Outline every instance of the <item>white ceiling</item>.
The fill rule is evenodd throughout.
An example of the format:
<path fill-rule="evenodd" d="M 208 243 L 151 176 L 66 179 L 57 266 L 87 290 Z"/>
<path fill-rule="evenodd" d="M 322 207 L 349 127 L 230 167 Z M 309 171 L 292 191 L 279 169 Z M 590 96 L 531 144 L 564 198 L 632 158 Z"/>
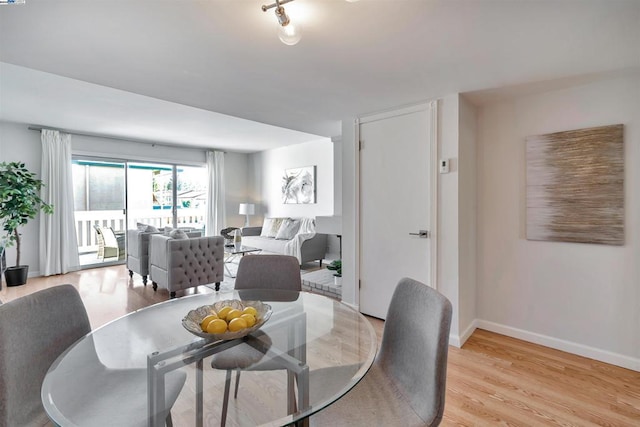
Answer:
<path fill-rule="evenodd" d="M 449 94 L 562 79 L 640 68 L 640 0 L 413 0 L 298 0 L 285 6 L 292 20 L 303 25 L 303 39 L 297 46 L 284 46 L 277 38 L 274 12 L 261 12 L 261 0 L 27 0 L 25 5 L 0 7 L 0 81 L 0 119 L 62 128 L 82 132 L 249 152 L 341 134 L 340 120 Z"/>

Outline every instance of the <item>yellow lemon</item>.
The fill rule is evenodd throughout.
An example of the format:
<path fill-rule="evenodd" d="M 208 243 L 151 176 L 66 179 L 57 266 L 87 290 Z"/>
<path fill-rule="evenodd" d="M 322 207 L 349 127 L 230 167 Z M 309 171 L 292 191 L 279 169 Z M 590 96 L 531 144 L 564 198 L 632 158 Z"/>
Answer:
<path fill-rule="evenodd" d="M 219 319 L 223 319 L 223 320 L 227 319 L 227 316 L 228 314 L 233 308 L 229 306 L 225 306 L 218 311 L 217 315 Z"/>
<path fill-rule="evenodd" d="M 240 310 L 236 309 L 232 309 L 227 313 L 226 318 L 227 322 L 229 322 L 234 319 L 240 317 L 242 313 Z"/>
<path fill-rule="evenodd" d="M 200 324 L 203 331 L 206 331 L 207 329 L 208 324 L 213 320 L 218 319 L 217 315 L 213 314 L 211 314 L 204 317 Z"/>
<path fill-rule="evenodd" d="M 233 318 L 229 323 L 228 327 L 230 332 L 236 332 L 241 330 L 247 328 L 247 324 L 245 320 L 241 318 Z"/>
<path fill-rule="evenodd" d="M 207 333 L 216 334 L 220 334 L 226 332 L 227 328 L 227 324 L 224 320 L 220 319 L 212 319 L 207 326 Z"/>
<path fill-rule="evenodd" d="M 245 320 L 247 324 L 247 327 L 251 327 L 255 325 L 256 321 L 256 317 L 252 314 L 245 313 L 240 316 L 240 318 Z"/>
<path fill-rule="evenodd" d="M 254 316 L 255 317 L 257 317 L 257 311 L 254 307 L 248 306 L 249 307 L 245 307 L 242 312 L 244 314 L 250 314 Z"/>

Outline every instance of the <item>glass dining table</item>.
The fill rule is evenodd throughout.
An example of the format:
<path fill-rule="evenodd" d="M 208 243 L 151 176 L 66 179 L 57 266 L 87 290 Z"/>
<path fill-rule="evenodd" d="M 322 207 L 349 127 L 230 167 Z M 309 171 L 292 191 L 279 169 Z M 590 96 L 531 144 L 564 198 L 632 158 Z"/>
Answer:
<path fill-rule="evenodd" d="M 227 426 L 265 426 L 306 425 L 310 415 L 332 404 L 357 384 L 370 368 L 376 355 L 377 341 L 375 332 L 369 321 L 352 307 L 331 298 L 306 292 L 263 290 L 242 290 L 194 295 L 171 300 L 133 312 L 96 329 L 73 345 L 53 363 L 44 380 L 41 392 L 43 407 L 54 424 L 62 426 L 139 425 L 164 426 L 165 388 L 171 376 L 179 372 L 186 372 L 186 380 L 170 410 L 174 426 L 220 426 L 227 371 L 212 368 L 209 360 L 214 354 L 222 355 L 238 345 L 251 346 L 260 352 L 260 360 L 254 362 L 274 366 L 278 369 L 250 369 L 242 371 L 236 398 L 232 392 L 225 420 Z M 219 341 L 198 337 L 183 327 L 182 320 L 191 310 L 223 300 L 260 301 L 272 307 L 271 318 L 252 334 L 235 340 Z M 118 380 L 132 384 L 135 392 L 119 393 Z"/>

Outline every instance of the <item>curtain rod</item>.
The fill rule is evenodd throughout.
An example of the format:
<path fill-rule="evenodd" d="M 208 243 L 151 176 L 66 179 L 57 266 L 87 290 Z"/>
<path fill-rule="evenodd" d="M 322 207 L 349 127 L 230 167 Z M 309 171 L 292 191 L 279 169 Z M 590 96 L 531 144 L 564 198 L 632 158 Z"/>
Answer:
<path fill-rule="evenodd" d="M 222 150 L 210 149 L 205 147 L 188 145 L 183 145 L 163 143 L 151 142 L 151 141 L 133 138 L 126 138 L 122 137 L 105 135 L 96 133 L 86 133 L 64 129 L 41 126 L 28 126 L 28 130 L 36 131 L 47 130 L 57 131 L 79 136 L 83 136 L 96 137 L 124 141 L 140 143 L 155 146 L 157 145 L 162 146 L 176 148 L 187 148 L 208 151 L 220 151 Z M 221 151 L 226 155 L 228 151 Z"/>

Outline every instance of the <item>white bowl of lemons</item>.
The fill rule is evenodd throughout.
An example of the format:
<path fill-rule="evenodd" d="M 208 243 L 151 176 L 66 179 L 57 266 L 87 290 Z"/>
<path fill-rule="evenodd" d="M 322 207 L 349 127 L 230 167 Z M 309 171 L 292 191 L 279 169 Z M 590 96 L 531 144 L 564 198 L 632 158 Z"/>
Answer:
<path fill-rule="evenodd" d="M 202 306 L 190 311 L 182 320 L 182 325 L 190 332 L 202 338 L 221 340 L 229 340 L 243 337 L 260 328 L 270 317 L 272 313 L 272 309 L 270 305 L 257 301 L 223 300 L 210 305 Z"/>

